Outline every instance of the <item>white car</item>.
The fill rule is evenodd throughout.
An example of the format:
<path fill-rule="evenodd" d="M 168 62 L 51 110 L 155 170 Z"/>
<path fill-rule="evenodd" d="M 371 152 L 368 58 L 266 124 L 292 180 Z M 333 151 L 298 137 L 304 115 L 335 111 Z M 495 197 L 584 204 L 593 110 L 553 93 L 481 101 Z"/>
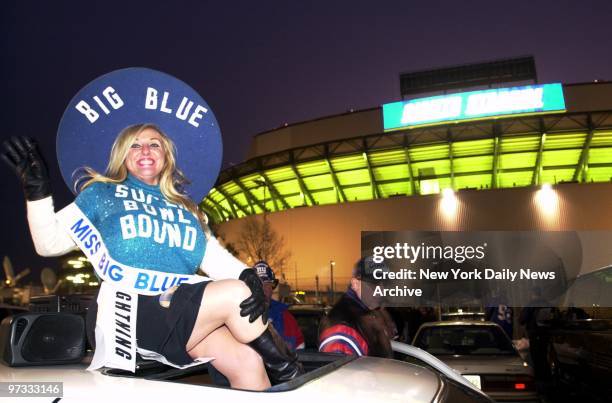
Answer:
<path fill-rule="evenodd" d="M 492 322 L 476 321 L 441 321 L 424 323 L 418 330 L 413 340 L 413 345 L 430 353 L 438 358 L 468 379 L 475 385 L 497 401 L 503 401 L 540 402 L 536 390 L 533 370 L 521 357 L 509 338 L 500 326 Z"/>
<path fill-rule="evenodd" d="M 247 402 L 251 403 L 264 402 L 339 402 L 349 398 L 351 403 L 366 402 L 492 402 L 489 398 L 462 377 L 438 360 L 426 353 L 411 346 L 394 342 L 394 349 L 405 355 L 410 355 L 422 365 L 395 360 L 370 357 L 359 357 L 320 353 L 302 353 L 299 357 L 307 372 L 303 375 L 289 382 L 275 386 L 263 392 L 253 392 L 215 385 L 206 364 L 182 370 L 178 370 L 153 362 L 146 362 L 138 367 L 136 375 L 118 370 L 86 371 L 87 359 L 79 365 L 9 367 L 0 363 L 0 394 L 6 401 L 17 402 L 37 401 L 44 402 L 148 402 Z M 8 387 L 18 382 L 63 382 L 63 393 L 60 400 L 58 396 L 19 398 L 12 398 Z"/>

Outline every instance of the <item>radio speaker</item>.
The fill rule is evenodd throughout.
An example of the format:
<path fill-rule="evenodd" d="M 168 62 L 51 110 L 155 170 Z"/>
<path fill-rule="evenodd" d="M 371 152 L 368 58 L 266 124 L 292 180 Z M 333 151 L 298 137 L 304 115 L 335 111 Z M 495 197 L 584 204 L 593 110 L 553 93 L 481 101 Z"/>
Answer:
<path fill-rule="evenodd" d="M 51 365 L 58 364 L 78 363 L 83 359 L 85 352 L 85 324 L 82 316 L 68 313 L 23 313 L 7 317 L 0 323 L 0 347 L 2 351 L 0 359 L 9 366 Z"/>

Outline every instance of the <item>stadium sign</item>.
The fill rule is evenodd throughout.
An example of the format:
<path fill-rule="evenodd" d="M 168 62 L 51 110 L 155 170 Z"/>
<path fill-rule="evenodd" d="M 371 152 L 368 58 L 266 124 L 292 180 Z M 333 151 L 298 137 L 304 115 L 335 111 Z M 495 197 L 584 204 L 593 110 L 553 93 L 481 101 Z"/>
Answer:
<path fill-rule="evenodd" d="M 395 130 L 450 121 L 454 122 L 522 114 L 534 114 L 566 111 L 562 86 L 559 82 L 554 84 L 534 85 L 475 91 L 407 100 L 383 105 L 383 123 L 385 131 Z"/>

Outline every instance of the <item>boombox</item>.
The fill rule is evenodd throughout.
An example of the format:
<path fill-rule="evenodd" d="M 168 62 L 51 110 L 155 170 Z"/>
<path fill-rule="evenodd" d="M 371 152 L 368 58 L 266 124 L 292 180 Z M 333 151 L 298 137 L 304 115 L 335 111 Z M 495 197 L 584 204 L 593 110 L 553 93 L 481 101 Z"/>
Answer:
<path fill-rule="evenodd" d="M 83 358 L 85 353 L 85 321 L 81 315 L 69 313 L 23 313 L 7 317 L 0 323 L 0 345 L 2 349 L 0 357 L 3 362 L 9 366 L 52 365 L 57 364 L 79 363 Z"/>
<path fill-rule="evenodd" d="M 48 295 L 32 297 L 30 298 L 29 307 L 28 306 L 30 312 L 42 313 L 57 312 L 68 312 L 85 314 L 92 302 L 97 296 L 97 294 L 75 294 L 71 295 Z"/>

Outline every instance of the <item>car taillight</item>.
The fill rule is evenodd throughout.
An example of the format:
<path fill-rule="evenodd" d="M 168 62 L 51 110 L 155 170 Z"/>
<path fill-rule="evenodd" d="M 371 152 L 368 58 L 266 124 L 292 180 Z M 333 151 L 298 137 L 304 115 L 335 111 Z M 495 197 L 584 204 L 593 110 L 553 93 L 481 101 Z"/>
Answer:
<path fill-rule="evenodd" d="M 534 380 L 531 376 L 523 375 L 482 375 L 482 389 L 485 393 L 490 392 L 498 392 L 507 391 L 526 392 L 535 390 L 535 385 Z"/>

